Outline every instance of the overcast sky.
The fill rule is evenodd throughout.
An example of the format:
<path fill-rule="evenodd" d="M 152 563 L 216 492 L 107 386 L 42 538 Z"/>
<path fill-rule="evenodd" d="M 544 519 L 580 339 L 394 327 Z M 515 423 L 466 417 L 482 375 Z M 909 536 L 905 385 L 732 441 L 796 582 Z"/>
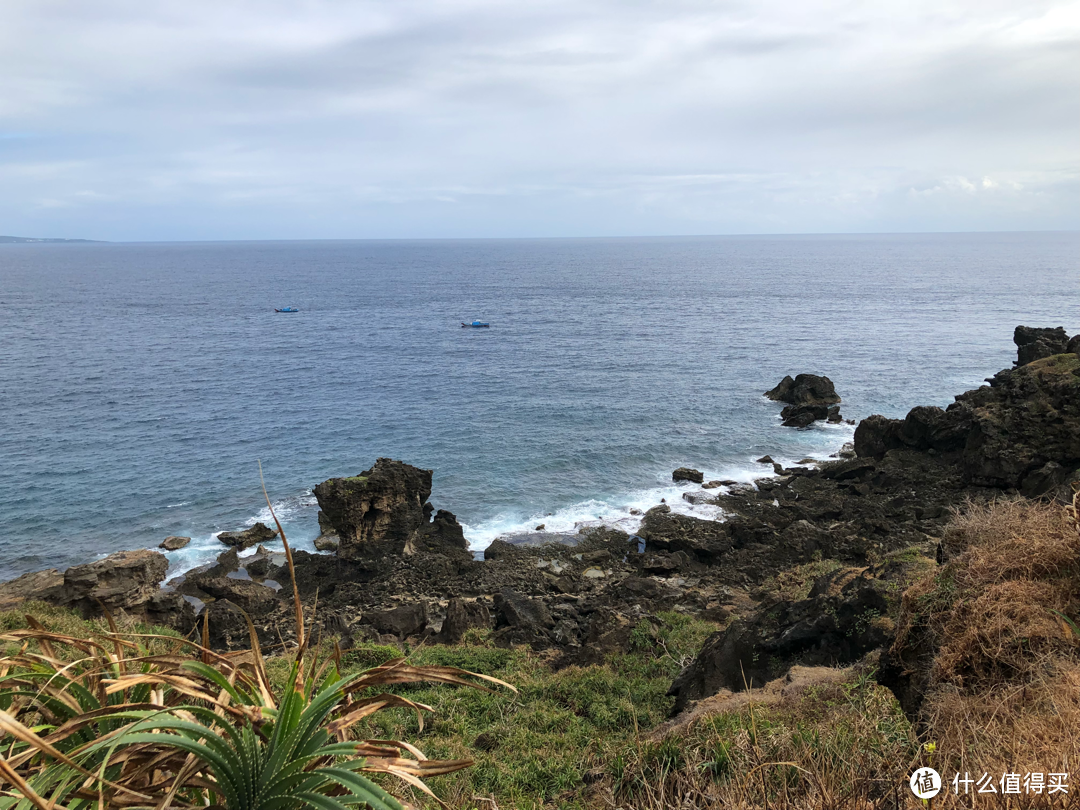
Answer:
<path fill-rule="evenodd" d="M 609 0 L 183 0 L 3 0 L 0 4 L 0 234 L 97 238 L 109 240 L 529 236 L 1071 229 L 1080 228 L 1080 3 L 1049 0 L 863 0 Z"/>

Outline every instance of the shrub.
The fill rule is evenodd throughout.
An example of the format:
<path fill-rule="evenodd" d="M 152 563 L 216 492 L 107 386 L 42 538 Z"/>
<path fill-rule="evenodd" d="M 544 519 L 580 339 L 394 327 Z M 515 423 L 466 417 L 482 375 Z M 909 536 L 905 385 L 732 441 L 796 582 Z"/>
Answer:
<path fill-rule="evenodd" d="M 255 630 L 248 619 L 251 650 L 220 655 L 208 647 L 208 626 L 204 621 L 202 644 L 169 636 L 120 631 L 109 616 L 109 630 L 84 637 L 47 630 L 35 617 L 26 616 L 28 627 L 0 634 L 8 654 L 0 659 L 0 727 L 4 734 L 5 758 L 0 759 L 0 808 L 53 810 L 98 807 L 220 807 L 229 810 L 333 810 L 359 806 L 382 810 L 401 810 L 401 803 L 360 772 L 391 774 L 430 794 L 422 778 L 470 767 L 471 759 L 431 760 L 405 741 L 350 739 L 353 728 L 364 719 L 391 707 L 415 711 L 422 731 L 427 705 L 375 689 L 421 681 L 469 686 L 489 692 L 477 679 L 514 689 L 500 680 L 447 666 L 413 666 L 400 657 L 343 678 L 340 649 L 329 655 L 307 643 L 302 605 L 294 587 L 298 646 L 285 682 L 276 686 L 269 676 Z M 291 573 L 292 553 L 278 523 Z"/>

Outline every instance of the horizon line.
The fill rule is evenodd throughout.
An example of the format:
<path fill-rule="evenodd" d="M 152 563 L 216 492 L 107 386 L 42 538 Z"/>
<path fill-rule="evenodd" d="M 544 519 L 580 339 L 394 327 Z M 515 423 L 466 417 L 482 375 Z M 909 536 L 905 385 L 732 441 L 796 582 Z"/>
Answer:
<path fill-rule="evenodd" d="M 184 244 L 231 243 L 360 242 L 472 241 L 604 240 L 641 239 L 745 238 L 832 237 L 1002 234 L 1080 234 L 1080 228 L 1069 229 L 981 230 L 945 231 L 832 231 L 664 234 L 545 236 L 435 236 L 389 237 L 240 238 L 206 239 L 137 239 L 109 240 L 80 237 L 31 237 L 0 235 L 0 240 L 8 239 L 19 240 L 0 244 L 50 244 L 55 245 L 70 244 Z"/>

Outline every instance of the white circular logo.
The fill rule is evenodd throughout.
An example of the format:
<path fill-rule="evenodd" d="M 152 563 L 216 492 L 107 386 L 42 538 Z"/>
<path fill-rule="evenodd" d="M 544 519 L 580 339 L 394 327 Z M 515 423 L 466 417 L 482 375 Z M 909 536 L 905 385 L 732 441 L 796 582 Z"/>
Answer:
<path fill-rule="evenodd" d="M 942 781 L 940 776 L 937 771 L 928 767 L 917 769 L 912 775 L 910 779 L 910 787 L 915 796 L 921 799 L 927 799 L 935 797 L 940 791 L 942 787 Z"/>

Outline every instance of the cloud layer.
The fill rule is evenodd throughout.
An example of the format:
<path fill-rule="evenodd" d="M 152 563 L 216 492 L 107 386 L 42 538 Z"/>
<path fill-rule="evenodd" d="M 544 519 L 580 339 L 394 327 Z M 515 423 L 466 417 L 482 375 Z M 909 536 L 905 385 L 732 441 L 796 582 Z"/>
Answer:
<path fill-rule="evenodd" d="M 1080 3 L 1049 0 L 854 2 L 847 0 L 600 0 L 250 1 L 150 4 L 128 0 L 6 0 L 0 17 L 0 233 L 122 239 L 173 239 L 511 236 L 1077 228 L 1080 205 L 1080 71 L 1075 70 L 1080 34 Z"/>

